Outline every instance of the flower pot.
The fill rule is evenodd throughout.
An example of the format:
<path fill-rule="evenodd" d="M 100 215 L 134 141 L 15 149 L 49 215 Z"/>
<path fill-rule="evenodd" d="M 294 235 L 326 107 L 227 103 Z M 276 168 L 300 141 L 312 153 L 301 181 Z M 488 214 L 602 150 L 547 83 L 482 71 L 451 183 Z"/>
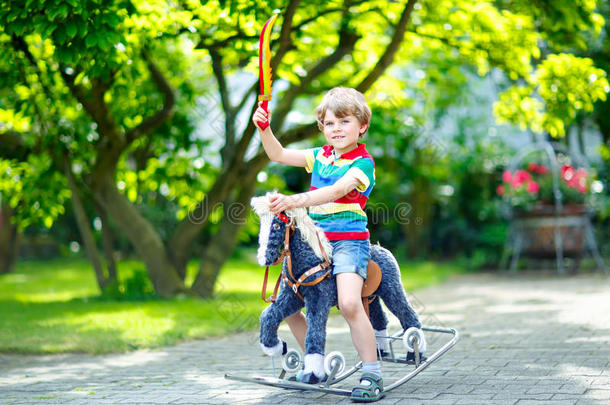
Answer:
<path fill-rule="evenodd" d="M 566 205 L 560 212 L 556 213 L 554 205 L 539 204 L 527 211 L 515 213 L 513 225 L 518 229 L 521 240 L 521 253 L 541 258 L 554 258 L 556 254 L 557 242 L 557 235 L 561 240 L 561 244 L 564 257 L 580 257 L 585 247 L 584 239 L 587 216 L 587 206 L 583 204 Z"/>

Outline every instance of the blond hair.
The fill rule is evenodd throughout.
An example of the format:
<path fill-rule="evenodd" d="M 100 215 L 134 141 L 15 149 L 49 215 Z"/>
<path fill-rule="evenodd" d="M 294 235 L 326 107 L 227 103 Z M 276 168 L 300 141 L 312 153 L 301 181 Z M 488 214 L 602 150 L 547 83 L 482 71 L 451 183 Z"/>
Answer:
<path fill-rule="evenodd" d="M 337 118 L 342 118 L 351 115 L 356 117 L 361 125 L 365 124 L 369 124 L 371 116 L 371 110 L 367 103 L 363 94 L 357 90 L 352 88 L 336 87 L 327 92 L 324 96 L 320 104 L 315 110 L 319 129 L 322 131 L 324 127 L 323 122 L 327 111 L 331 110 Z"/>

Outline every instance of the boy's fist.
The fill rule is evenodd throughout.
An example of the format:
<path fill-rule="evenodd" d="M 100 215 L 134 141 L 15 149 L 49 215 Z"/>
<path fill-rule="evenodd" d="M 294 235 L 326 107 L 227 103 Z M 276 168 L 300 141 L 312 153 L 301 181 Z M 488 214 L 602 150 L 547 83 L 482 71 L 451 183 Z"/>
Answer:
<path fill-rule="evenodd" d="M 295 208 L 295 202 L 293 196 L 289 196 L 279 193 L 274 193 L 270 198 L 270 211 L 275 215 L 280 213 L 289 209 Z"/>
<path fill-rule="evenodd" d="M 258 107 L 255 112 L 252 118 L 254 125 L 261 131 L 268 127 L 271 120 L 271 111 L 266 111 L 262 105 L 263 101 L 258 101 Z"/>

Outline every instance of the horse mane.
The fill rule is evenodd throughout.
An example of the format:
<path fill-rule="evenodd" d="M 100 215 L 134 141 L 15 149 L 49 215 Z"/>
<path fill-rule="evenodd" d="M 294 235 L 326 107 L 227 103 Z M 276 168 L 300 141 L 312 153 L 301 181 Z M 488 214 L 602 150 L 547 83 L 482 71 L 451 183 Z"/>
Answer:
<path fill-rule="evenodd" d="M 285 211 L 287 216 L 294 219 L 296 227 L 300 232 L 302 238 L 313 250 L 317 257 L 323 260 L 324 256 L 320 247 L 321 244 L 329 259 L 332 254 L 332 246 L 321 228 L 317 227 L 313 221 L 309 216 L 305 208 L 297 208 Z M 272 194 L 268 193 L 264 196 L 256 197 L 252 198 L 251 203 L 254 210 L 259 216 L 264 215 L 271 214 L 269 207 L 270 204 L 269 199 Z"/>

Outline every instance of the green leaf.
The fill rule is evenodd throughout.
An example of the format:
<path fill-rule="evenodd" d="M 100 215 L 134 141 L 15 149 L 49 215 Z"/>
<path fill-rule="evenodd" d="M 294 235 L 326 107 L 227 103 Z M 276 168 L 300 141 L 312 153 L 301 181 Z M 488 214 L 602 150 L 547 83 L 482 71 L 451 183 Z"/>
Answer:
<path fill-rule="evenodd" d="M 67 5 L 65 4 L 61 4 L 58 8 L 58 15 L 62 17 L 62 18 L 66 18 L 68 15 L 69 9 Z"/>
<path fill-rule="evenodd" d="M 84 21 L 76 25 L 78 30 L 78 35 L 80 38 L 84 38 L 87 34 L 88 32 L 88 26 Z"/>
<path fill-rule="evenodd" d="M 76 35 L 77 31 L 77 27 L 74 21 L 72 20 L 71 20 L 67 22 L 66 27 L 66 33 L 69 39 L 71 39 Z"/>
<path fill-rule="evenodd" d="M 96 46 L 98 43 L 98 37 L 96 33 L 90 33 L 86 36 L 85 41 L 85 45 L 89 48 Z"/>
<path fill-rule="evenodd" d="M 42 38 L 45 39 L 49 38 L 53 33 L 57 27 L 58 26 L 50 22 L 46 22 L 41 25 L 40 33 Z"/>
<path fill-rule="evenodd" d="M 59 44 L 62 44 L 66 42 L 66 31 L 65 26 L 61 25 L 55 30 L 54 35 L 54 36 L 56 40 Z"/>

